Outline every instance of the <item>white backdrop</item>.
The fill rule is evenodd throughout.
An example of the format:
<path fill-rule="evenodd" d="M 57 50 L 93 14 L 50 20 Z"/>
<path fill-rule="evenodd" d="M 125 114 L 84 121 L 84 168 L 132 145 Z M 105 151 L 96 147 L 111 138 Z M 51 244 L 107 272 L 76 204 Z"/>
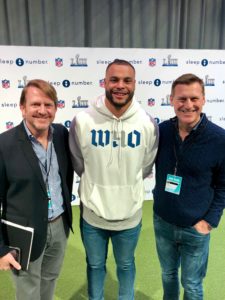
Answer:
<path fill-rule="evenodd" d="M 202 78 L 205 84 L 206 94 L 206 104 L 204 110 L 210 120 L 225 128 L 225 105 L 224 101 L 225 75 L 225 50 L 189 50 L 167 49 L 142 49 L 92 48 L 73 48 L 1 46 L 0 47 L 0 132 L 7 130 L 16 125 L 22 120 L 19 108 L 19 98 L 23 87 L 29 80 L 37 78 L 46 80 L 56 88 L 59 100 L 57 113 L 55 121 L 64 124 L 68 129 L 72 119 L 76 113 L 89 105 L 91 101 L 99 97 L 104 97 L 104 88 L 103 81 L 107 64 L 117 58 L 126 59 L 132 63 L 136 70 L 136 98 L 147 112 L 160 122 L 173 116 L 173 110 L 169 103 L 169 97 L 171 85 L 174 79 L 185 73 L 193 73 Z M 145 181 L 146 199 L 152 199 L 153 178 L 149 178 Z M 75 176 L 75 181 L 73 194 L 74 204 L 80 203 L 77 193 L 78 176 Z"/>

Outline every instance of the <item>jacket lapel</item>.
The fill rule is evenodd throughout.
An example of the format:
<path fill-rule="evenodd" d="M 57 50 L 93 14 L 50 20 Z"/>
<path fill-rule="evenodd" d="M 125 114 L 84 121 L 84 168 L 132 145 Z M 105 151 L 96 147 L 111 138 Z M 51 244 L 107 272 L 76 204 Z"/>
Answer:
<path fill-rule="evenodd" d="M 38 180 L 45 194 L 46 194 L 46 188 L 41 171 L 38 160 L 32 147 L 32 146 L 31 142 L 30 142 L 24 127 L 23 123 L 21 123 L 18 127 L 18 139 L 21 144 L 21 148 L 24 153 L 24 155 L 29 163 L 31 167 L 33 172 L 35 173 Z"/>
<path fill-rule="evenodd" d="M 58 130 L 54 130 L 53 135 L 53 141 L 56 154 L 58 163 L 59 169 L 60 174 L 63 173 L 64 168 L 63 165 L 63 156 L 61 156 L 65 153 L 64 152 L 62 148 L 62 141 L 60 141 L 60 136 Z"/>

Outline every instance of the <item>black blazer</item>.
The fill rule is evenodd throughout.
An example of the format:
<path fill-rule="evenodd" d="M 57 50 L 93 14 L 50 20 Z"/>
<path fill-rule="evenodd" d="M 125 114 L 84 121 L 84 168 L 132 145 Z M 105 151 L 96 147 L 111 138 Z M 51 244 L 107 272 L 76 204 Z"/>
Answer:
<path fill-rule="evenodd" d="M 10 221 L 18 223 L 25 226 L 29 226 L 34 228 L 34 237 L 31 258 L 32 261 L 38 258 L 44 249 L 47 234 L 48 214 L 48 205 L 46 187 L 42 175 L 38 160 L 24 127 L 23 122 L 11 130 L 0 134 L 0 206 L 2 206 L 2 212 L 0 216 Z M 58 162 L 64 201 L 64 205 L 66 218 L 71 229 L 72 229 L 72 219 L 71 200 L 73 177 L 73 172 L 68 143 L 68 131 L 62 124 L 53 124 L 54 129 L 53 140 Z M 4 255 L 9 251 L 8 247 L 4 245 L 2 234 L 1 225 L 0 226 L 0 257 Z"/>

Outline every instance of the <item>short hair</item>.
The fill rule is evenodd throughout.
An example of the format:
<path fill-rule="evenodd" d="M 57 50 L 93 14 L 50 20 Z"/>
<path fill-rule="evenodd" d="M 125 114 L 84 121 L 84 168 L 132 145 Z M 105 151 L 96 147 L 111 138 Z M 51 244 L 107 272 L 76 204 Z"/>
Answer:
<path fill-rule="evenodd" d="M 54 87 L 46 81 L 39 79 L 33 79 L 35 80 L 30 80 L 27 84 L 23 89 L 20 98 L 20 105 L 24 105 L 26 102 L 26 94 L 29 87 L 35 87 L 39 89 L 54 102 L 54 103 L 57 108 L 57 102 L 58 98 L 57 97 L 57 93 Z"/>
<path fill-rule="evenodd" d="M 184 74 L 179 77 L 173 82 L 171 90 L 171 95 L 173 95 L 174 91 L 176 86 L 180 84 L 187 85 L 188 85 L 192 84 L 196 82 L 199 83 L 202 89 L 203 96 L 204 94 L 205 96 L 205 91 L 204 84 L 203 80 L 196 76 L 196 75 L 189 73 L 185 74 Z"/>
<path fill-rule="evenodd" d="M 135 69 L 134 67 L 129 61 L 121 59 L 115 59 L 113 62 L 109 63 L 106 69 L 106 73 L 110 67 L 115 64 L 116 65 L 123 65 L 130 66 L 134 71 L 135 73 Z"/>

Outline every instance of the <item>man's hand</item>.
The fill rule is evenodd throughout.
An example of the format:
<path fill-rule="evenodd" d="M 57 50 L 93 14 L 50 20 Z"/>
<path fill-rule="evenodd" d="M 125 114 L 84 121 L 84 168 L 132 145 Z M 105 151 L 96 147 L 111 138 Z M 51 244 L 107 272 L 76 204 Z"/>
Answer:
<path fill-rule="evenodd" d="M 20 270 L 21 269 L 21 265 L 14 259 L 13 255 L 10 252 L 5 255 L 6 256 L 0 257 L 0 270 L 9 270 L 13 268 L 17 270 Z"/>
<path fill-rule="evenodd" d="M 212 228 L 209 223 L 208 223 L 204 220 L 202 220 L 200 221 L 193 226 L 198 232 L 204 234 L 208 234 L 211 230 Z"/>

